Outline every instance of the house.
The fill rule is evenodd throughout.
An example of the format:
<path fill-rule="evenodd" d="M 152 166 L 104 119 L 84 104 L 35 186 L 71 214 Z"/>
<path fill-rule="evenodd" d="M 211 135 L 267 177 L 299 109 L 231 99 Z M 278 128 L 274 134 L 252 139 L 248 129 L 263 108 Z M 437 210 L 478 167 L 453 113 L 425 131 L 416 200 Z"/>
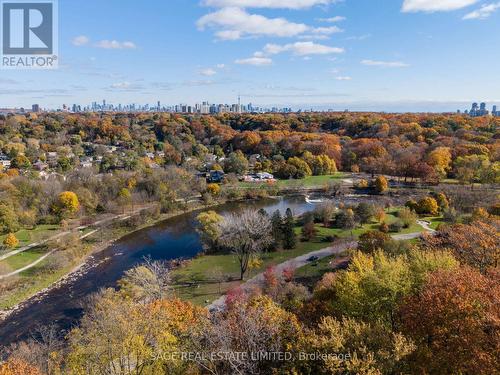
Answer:
<path fill-rule="evenodd" d="M 45 170 L 50 166 L 46 163 L 43 162 L 39 160 L 37 162 L 33 164 L 33 166 L 36 170 L 41 171 Z"/>
<path fill-rule="evenodd" d="M 209 176 L 207 179 L 207 182 L 210 183 L 219 183 L 223 182 L 225 174 L 223 171 L 219 171 L 211 170 Z"/>
<path fill-rule="evenodd" d="M 274 175 L 271 174 L 266 172 L 259 172 L 261 173 L 256 173 L 256 178 L 259 180 L 275 180 Z"/>
<path fill-rule="evenodd" d="M 0 154 L 0 169 L 9 169 L 11 165 L 11 161 L 6 155 L 2 154 Z"/>

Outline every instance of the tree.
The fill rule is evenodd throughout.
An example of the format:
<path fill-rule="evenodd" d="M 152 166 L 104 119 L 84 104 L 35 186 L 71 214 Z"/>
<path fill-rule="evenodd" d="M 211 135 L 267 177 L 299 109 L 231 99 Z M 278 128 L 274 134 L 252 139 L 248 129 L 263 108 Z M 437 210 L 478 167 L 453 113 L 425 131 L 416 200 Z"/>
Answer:
<path fill-rule="evenodd" d="M 476 221 L 470 224 L 459 224 L 447 226 L 441 226 L 433 236 L 427 235 L 424 238 L 425 246 L 435 250 L 445 248 L 451 250 L 459 261 L 470 266 L 478 269 L 483 273 L 489 268 L 495 268 L 499 265 L 500 259 L 500 238 L 498 234 L 499 221 L 492 218 L 488 224 L 482 221 Z"/>
<path fill-rule="evenodd" d="M 284 238 L 284 224 L 279 210 L 276 210 L 271 217 L 272 233 L 273 239 L 274 237 L 274 243 L 276 247 L 280 247 L 282 245 Z"/>
<path fill-rule="evenodd" d="M 30 365 L 18 359 L 14 358 L 0 365 L 0 375 L 44 375 L 37 368 Z"/>
<path fill-rule="evenodd" d="M 363 202 L 356 206 L 355 211 L 356 218 L 359 223 L 364 224 L 369 223 L 374 215 L 374 210 L 375 212 L 373 205 L 368 204 L 368 203 Z"/>
<path fill-rule="evenodd" d="M 398 217 L 402 222 L 403 223 L 405 228 L 408 228 L 416 224 L 417 218 L 417 216 L 414 211 L 407 207 L 403 207 L 398 213 Z"/>
<path fill-rule="evenodd" d="M 318 232 L 313 221 L 309 221 L 305 223 L 302 229 L 302 238 L 308 241 L 310 241 L 313 239 L 314 239 Z"/>
<path fill-rule="evenodd" d="M 229 249 L 235 254 L 238 260 L 240 269 L 240 280 L 243 280 L 251 259 L 272 244 L 272 238 L 271 234 L 272 226 L 270 220 L 266 217 L 253 210 L 245 210 L 240 213 L 227 215 L 218 225 L 218 229 L 220 234 L 219 240 L 221 244 Z"/>
<path fill-rule="evenodd" d="M 394 329 L 397 325 L 398 317 L 397 311 L 403 299 L 418 290 L 425 281 L 428 273 L 442 269 L 454 269 L 458 268 L 458 262 L 447 252 L 437 252 L 433 253 L 413 250 L 408 256 L 404 255 L 391 258 L 381 251 L 376 251 L 373 255 L 356 252 L 353 257 L 348 269 L 337 274 L 330 285 L 326 285 L 326 289 L 331 289 L 334 296 L 326 294 L 325 304 L 327 308 L 324 315 L 345 316 L 369 322 L 379 322 Z"/>
<path fill-rule="evenodd" d="M 339 228 L 346 230 L 350 230 L 352 231 L 357 225 L 355 218 L 355 214 L 353 210 L 351 209 L 346 209 L 341 211 L 336 215 L 335 220 L 335 225 Z"/>
<path fill-rule="evenodd" d="M 461 183 L 474 185 L 472 184 L 482 182 L 484 181 L 488 170 L 491 164 L 487 156 L 483 155 L 468 155 L 470 156 L 458 157 L 455 162 L 455 169 L 457 177 Z"/>
<path fill-rule="evenodd" d="M 403 331 L 416 341 L 417 349 L 412 358 L 412 367 L 419 373 L 451 373 L 489 374 L 498 373 L 498 359 L 500 355 L 500 311 L 497 306 L 500 296 L 500 273 L 494 272 L 488 275 L 483 275 L 467 266 L 453 271 L 438 271 L 430 275 L 424 287 L 418 294 L 407 299 L 400 310 Z"/>
<path fill-rule="evenodd" d="M 436 173 L 441 177 L 439 178 L 445 178 L 447 174 L 451 169 L 452 155 L 449 147 L 438 147 L 428 154 L 427 160 L 428 164 L 435 169 Z"/>
<path fill-rule="evenodd" d="M 161 300 L 146 304 L 137 303 L 112 290 L 107 290 L 92 298 L 86 312 L 78 328 L 73 329 L 69 335 L 69 353 L 67 359 L 68 373 L 75 374 L 178 374 L 193 373 L 194 364 L 183 361 L 175 354 L 186 351 L 195 351 L 190 342 L 209 324 L 206 310 L 176 299 Z"/>
<path fill-rule="evenodd" d="M 68 214 L 72 215 L 78 212 L 80 208 L 80 206 L 79 201 L 77 195 L 73 192 L 69 191 L 65 191 L 65 192 L 60 193 L 58 199 L 59 210 L 64 214 Z"/>
<path fill-rule="evenodd" d="M 144 263 L 125 272 L 125 276 L 119 282 L 122 292 L 135 301 L 143 303 L 149 303 L 158 300 L 165 299 L 171 295 L 171 282 L 170 267 L 166 262 L 154 261 L 150 258 L 145 258 Z"/>
<path fill-rule="evenodd" d="M 295 167 L 296 171 L 296 175 L 294 177 L 298 179 L 303 179 L 303 178 L 311 176 L 312 174 L 311 168 L 309 166 L 305 161 L 297 157 L 293 157 L 289 159 L 288 158 L 287 164 L 293 167 Z"/>
<path fill-rule="evenodd" d="M 226 173 L 234 173 L 240 175 L 245 174 L 248 169 L 248 161 L 242 152 L 239 149 L 238 151 L 231 153 L 228 158 L 224 162 L 224 168 Z"/>
<path fill-rule="evenodd" d="M 118 196 L 118 202 L 123 208 L 123 212 L 125 212 L 125 208 L 129 205 L 130 205 L 132 201 L 132 197 L 129 189 L 127 188 L 123 188 L 119 191 Z"/>
<path fill-rule="evenodd" d="M 292 212 L 289 207 L 286 211 L 286 215 L 284 220 L 283 229 L 283 247 L 288 250 L 296 248 L 296 242 L 297 242 L 295 230 L 295 220 Z"/>
<path fill-rule="evenodd" d="M 374 188 L 377 193 L 381 194 L 388 190 L 388 183 L 387 179 L 383 176 L 379 176 L 375 179 L 374 184 Z"/>
<path fill-rule="evenodd" d="M 4 203 L 0 203 L 0 233 L 17 232 L 20 228 L 18 217 L 15 211 L 11 206 Z"/>
<path fill-rule="evenodd" d="M 434 216 L 438 215 L 439 211 L 439 207 L 437 202 L 435 198 L 430 197 L 426 197 L 424 198 L 423 198 L 417 203 L 416 212 L 421 215 L 427 215 Z"/>
<path fill-rule="evenodd" d="M 388 242 L 392 241 L 392 238 L 387 234 L 380 231 L 369 231 L 362 234 L 359 239 L 358 245 L 358 249 L 364 253 L 369 254 L 373 254 L 378 250 L 382 250 Z"/>
<path fill-rule="evenodd" d="M 340 320 L 330 317 L 323 317 L 317 328 L 300 343 L 303 353 L 339 353 L 337 356 L 333 355 L 325 356 L 315 360 L 297 363 L 300 369 L 297 373 L 318 374 L 386 374 L 407 373 L 406 361 L 408 356 L 415 350 L 415 346 L 409 338 L 393 331 L 376 322 L 368 323 L 345 317 Z"/>
<path fill-rule="evenodd" d="M 19 244 L 19 240 L 17 238 L 13 233 L 9 233 L 5 238 L 3 242 L 4 247 L 8 249 L 12 249 L 16 248 Z"/>
<path fill-rule="evenodd" d="M 275 374 L 288 373 L 285 368 L 293 364 L 287 361 L 265 360 L 252 360 L 250 353 L 276 353 L 293 352 L 298 343 L 302 338 L 302 328 L 296 316 L 283 308 L 266 296 L 260 296 L 248 297 L 240 295 L 224 312 L 214 314 L 212 318 L 213 324 L 207 325 L 201 340 L 194 343 L 195 352 L 201 352 L 199 366 L 206 369 L 208 373 L 217 374 Z M 248 353 L 248 356 L 231 356 L 227 358 L 211 355 L 211 353 Z"/>
<path fill-rule="evenodd" d="M 207 185 L 207 191 L 214 197 L 215 197 L 219 195 L 221 191 L 221 187 L 217 184 L 213 183 Z"/>
<path fill-rule="evenodd" d="M 218 240 L 220 235 L 219 226 L 218 226 L 223 219 L 223 217 L 219 215 L 214 211 L 201 212 L 197 217 L 197 220 L 199 224 L 197 231 L 200 233 L 202 242 L 206 250 L 215 250 L 218 246 Z"/>
<path fill-rule="evenodd" d="M 18 155 L 13 159 L 11 164 L 12 168 L 21 169 L 27 169 L 31 168 L 31 163 L 27 157 L 23 155 Z"/>

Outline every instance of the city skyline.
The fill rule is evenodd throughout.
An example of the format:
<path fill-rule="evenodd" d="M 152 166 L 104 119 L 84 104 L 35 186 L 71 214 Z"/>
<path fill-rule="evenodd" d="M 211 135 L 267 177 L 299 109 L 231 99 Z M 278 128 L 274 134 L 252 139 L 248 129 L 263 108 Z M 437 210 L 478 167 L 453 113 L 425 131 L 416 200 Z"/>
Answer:
<path fill-rule="evenodd" d="M 52 71 L 0 71 L 0 107 L 29 107 L 36 102 L 43 108 L 61 108 L 62 104 L 89 103 L 103 97 L 114 103 L 201 103 L 209 98 L 213 103 L 232 103 L 239 94 L 259 107 L 290 107 L 296 109 L 404 112 L 448 112 L 467 106 L 478 97 L 489 103 L 500 103 L 500 78 L 495 69 L 500 52 L 494 47 L 500 26 L 495 7 L 484 8 L 487 2 L 475 0 L 395 0 L 381 7 L 369 1 L 300 0 L 288 1 L 235 0 L 171 1 L 159 4 L 143 2 L 139 13 L 136 6 L 114 0 L 104 3 L 93 0 L 73 3 L 62 0 L 59 4 L 60 22 L 59 42 L 60 48 L 59 69 Z M 463 54 L 465 45 L 475 45 L 476 50 L 488 50 L 487 54 Z"/>

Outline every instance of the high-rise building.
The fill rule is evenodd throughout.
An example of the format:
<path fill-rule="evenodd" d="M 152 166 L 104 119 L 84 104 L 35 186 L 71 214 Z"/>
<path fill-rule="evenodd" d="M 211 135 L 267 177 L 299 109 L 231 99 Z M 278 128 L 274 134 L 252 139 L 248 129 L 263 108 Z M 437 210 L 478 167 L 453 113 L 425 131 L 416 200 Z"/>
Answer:
<path fill-rule="evenodd" d="M 38 104 L 33 104 L 32 107 L 32 112 L 36 113 L 40 112 L 40 108 Z"/>

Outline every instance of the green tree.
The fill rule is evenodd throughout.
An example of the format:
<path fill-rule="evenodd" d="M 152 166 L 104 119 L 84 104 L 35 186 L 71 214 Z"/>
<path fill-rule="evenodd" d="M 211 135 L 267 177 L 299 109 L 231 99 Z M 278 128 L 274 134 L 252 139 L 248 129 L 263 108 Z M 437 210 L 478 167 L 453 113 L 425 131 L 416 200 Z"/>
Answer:
<path fill-rule="evenodd" d="M 278 248 L 282 246 L 284 238 L 284 224 L 279 210 L 276 210 L 271 217 L 272 231 L 272 235 L 274 239 L 275 245 Z"/>
<path fill-rule="evenodd" d="M 283 226 L 283 247 L 286 249 L 294 249 L 297 244 L 297 240 L 295 230 L 295 220 L 292 212 L 290 208 L 287 208 Z"/>

